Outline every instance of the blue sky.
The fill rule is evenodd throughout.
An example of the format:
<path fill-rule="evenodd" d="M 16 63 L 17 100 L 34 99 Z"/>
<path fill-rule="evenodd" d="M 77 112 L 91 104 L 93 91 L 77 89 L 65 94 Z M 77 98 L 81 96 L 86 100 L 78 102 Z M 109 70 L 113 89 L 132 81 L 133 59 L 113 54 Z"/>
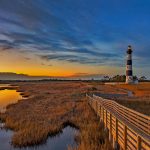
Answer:
<path fill-rule="evenodd" d="M 88 68 L 90 66 L 97 68 L 99 66 L 114 67 L 124 67 L 125 63 L 125 54 L 128 44 L 133 45 L 134 55 L 134 65 L 136 74 L 149 76 L 150 70 L 149 68 L 150 64 L 150 0 L 70 0 L 0 0 L 0 47 L 2 52 L 7 51 L 26 54 L 27 53 L 34 57 L 39 57 L 39 61 L 43 62 L 44 61 L 53 63 L 53 61 L 60 63 L 66 63 L 76 65 L 83 65 Z M 98 68 L 94 73 L 102 73 Z M 87 72 L 92 74 L 89 70 L 83 71 L 83 74 Z M 82 72 L 76 69 L 76 73 Z M 6 67 L 9 72 L 9 68 L 7 65 Z M 113 74 L 117 74 L 121 72 L 116 72 Z M 32 57 L 25 60 L 33 59 Z M 140 72 L 146 72 L 143 74 Z"/>

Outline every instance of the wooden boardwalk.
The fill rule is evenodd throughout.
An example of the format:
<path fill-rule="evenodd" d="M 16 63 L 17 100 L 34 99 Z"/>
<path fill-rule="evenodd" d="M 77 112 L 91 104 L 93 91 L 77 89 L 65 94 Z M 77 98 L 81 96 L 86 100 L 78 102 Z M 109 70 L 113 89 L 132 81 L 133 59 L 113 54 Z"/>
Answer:
<path fill-rule="evenodd" d="M 150 150 L 150 116 L 147 116 L 128 108 L 123 106 L 112 100 L 104 99 L 101 97 L 94 95 L 92 96 L 86 95 L 88 99 L 88 102 L 93 109 L 100 118 L 100 120 L 104 123 L 105 127 L 109 132 L 109 137 L 110 141 L 112 141 L 114 150 L 115 149 L 119 149 L 117 148 L 120 147 L 120 149 L 127 150 Z"/>

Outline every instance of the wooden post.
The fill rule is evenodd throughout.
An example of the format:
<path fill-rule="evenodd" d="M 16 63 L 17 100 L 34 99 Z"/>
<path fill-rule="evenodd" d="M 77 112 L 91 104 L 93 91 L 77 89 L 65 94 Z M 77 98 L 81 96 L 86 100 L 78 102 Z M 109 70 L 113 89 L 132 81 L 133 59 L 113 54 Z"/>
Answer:
<path fill-rule="evenodd" d="M 120 148 L 119 144 L 118 143 L 118 120 L 119 119 L 115 118 L 116 122 L 115 120 L 115 140 L 113 144 L 113 148 L 116 150 L 119 150 Z"/>
<path fill-rule="evenodd" d="M 101 119 L 101 105 L 99 106 L 100 108 L 100 113 L 99 111 L 100 115 L 100 121 Z"/>
<path fill-rule="evenodd" d="M 105 111 L 106 113 L 105 117 L 106 115 L 106 123 L 105 128 L 107 128 L 107 110 Z"/>
<path fill-rule="evenodd" d="M 112 138 L 113 149 L 116 150 L 116 146 L 115 137 Z"/>
<path fill-rule="evenodd" d="M 109 141 L 112 141 L 112 116 L 110 112 L 110 123 L 109 136 Z"/>
<path fill-rule="evenodd" d="M 99 112 L 98 101 L 97 102 L 97 116 L 99 116 Z"/>
<path fill-rule="evenodd" d="M 137 150 L 141 150 L 141 138 L 138 134 L 137 139 Z"/>
<path fill-rule="evenodd" d="M 115 118 L 116 122 L 115 120 L 115 139 L 117 143 L 118 141 L 118 120 L 119 119 Z"/>
<path fill-rule="evenodd" d="M 101 105 L 101 121 L 103 118 L 103 107 Z"/>
<path fill-rule="evenodd" d="M 95 111 L 97 115 L 97 101 L 95 99 Z"/>
<path fill-rule="evenodd" d="M 149 123 L 148 128 L 149 134 L 150 136 L 150 120 L 149 118 L 149 122 L 148 125 Z"/>
<path fill-rule="evenodd" d="M 127 127 L 128 126 L 124 125 L 124 150 L 128 149 L 127 148 Z"/>
<path fill-rule="evenodd" d="M 96 113 L 98 117 L 98 101 L 96 99 Z"/>
<path fill-rule="evenodd" d="M 103 119 L 103 123 L 104 121 L 104 108 L 101 109 L 103 110 L 102 112 L 103 118 L 102 116 Z"/>
<path fill-rule="evenodd" d="M 99 107 L 99 111 L 100 121 L 101 119 L 101 104 Z"/>

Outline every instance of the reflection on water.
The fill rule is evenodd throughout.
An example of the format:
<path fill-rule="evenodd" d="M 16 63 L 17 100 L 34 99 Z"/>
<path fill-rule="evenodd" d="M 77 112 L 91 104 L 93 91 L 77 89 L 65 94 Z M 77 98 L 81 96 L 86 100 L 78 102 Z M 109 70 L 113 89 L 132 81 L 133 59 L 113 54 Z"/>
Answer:
<path fill-rule="evenodd" d="M 22 97 L 19 92 L 18 92 L 15 90 L 10 90 L 6 89 L 4 90 L 0 90 L 0 111 L 4 111 L 7 105 L 10 104 L 15 103 L 19 100 L 23 98 Z"/>
<path fill-rule="evenodd" d="M 4 124 L 0 122 L 0 150 L 67 150 L 68 145 L 73 146 L 71 147 L 76 147 L 77 145 L 75 141 L 74 140 L 74 136 L 78 131 L 78 130 L 69 126 L 65 128 L 64 128 L 62 133 L 54 137 L 49 137 L 46 143 L 42 145 L 31 147 L 24 148 L 18 149 L 20 148 L 14 148 L 11 144 L 11 139 L 14 133 L 14 132 L 10 130 L 6 130 L 3 128 Z M 10 90 L 6 89 L 4 90 L 0 90 L 0 110 L 1 112 L 5 111 L 5 109 L 8 104 L 15 103 L 19 100 L 23 98 L 20 94 L 20 93 L 15 90 Z M 6 87 L 6 83 L 5 85 L 0 84 L 0 87 Z M 8 84 L 7 86 L 9 86 Z"/>
<path fill-rule="evenodd" d="M 3 129 L 0 129 L 0 149 L 5 150 L 11 150 L 12 149 L 11 146 L 10 141 L 11 143 L 11 138 L 10 137 L 12 136 L 13 132 L 11 131 L 7 131 Z"/>
<path fill-rule="evenodd" d="M 13 134 L 13 132 L 9 130 L 7 131 L 3 129 L 2 131 L 0 128 L 0 148 L 3 150 L 67 150 L 67 149 L 69 145 L 73 147 L 76 147 L 77 145 L 74 139 L 75 134 L 79 131 L 74 128 L 67 126 L 69 127 L 67 127 L 63 129 L 63 133 L 57 136 L 53 137 L 49 137 L 46 143 L 46 144 L 41 145 L 34 147 L 36 146 L 32 147 L 22 148 L 21 149 L 12 147 L 10 141 L 11 143 L 11 138 Z"/>

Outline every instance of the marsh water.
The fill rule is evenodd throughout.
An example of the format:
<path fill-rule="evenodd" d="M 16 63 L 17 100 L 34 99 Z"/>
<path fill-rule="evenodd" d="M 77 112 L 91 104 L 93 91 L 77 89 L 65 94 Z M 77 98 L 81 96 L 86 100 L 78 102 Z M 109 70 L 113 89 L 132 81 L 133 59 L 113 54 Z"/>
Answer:
<path fill-rule="evenodd" d="M 74 135 L 78 132 L 76 129 L 69 126 L 67 126 L 67 127 L 63 129 L 62 133 L 53 137 L 49 137 L 46 142 L 47 143 L 37 146 L 29 147 L 18 149 L 20 148 L 15 148 L 12 146 L 11 145 L 11 138 L 13 134 L 13 131 L 7 130 L 9 131 L 3 130 L 5 129 L 0 129 L 0 149 L 5 150 L 67 150 L 68 146 L 76 147 L 77 145 L 74 139 Z"/>
<path fill-rule="evenodd" d="M 69 126 L 68 126 L 61 131 L 63 132 L 53 137 L 49 137 L 46 142 L 47 143 L 42 144 L 42 145 L 30 147 L 24 148 L 18 149 L 20 148 L 14 148 L 11 144 L 11 137 L 13 136 L 14 132 L 10 130 L 7 130 L 3 128 L 1 128 L 4 124 L 0 122 L 0 150 L 2 149 L 3 150 L 67 150 L 68 146 L 76 147 L 77 145 L 74 139 L 75 134 L 79 131 L 78 130 Z M 0 90 L 0 110 L 1 112 L 5 111 L 6 106 L 9 104 L 15 103 L 19 100 L 24 98 L 20 95 L 20 93 L 15 90 L 8 90 L 7 88 L 4 90 Z M 0 83 L 0 87 L 6 87 L 10 85 L 1 85 Z"/>
<path fill-rule="evenodd" d="M 20 95 L 20 93 L 15 90 L 10 90 L 6 89 L 4 90 L 0 90 L 0 112 L 4 112 L 7 105 L 10 104 L 15 103 L 19 100 L 24 98 Z"/>

